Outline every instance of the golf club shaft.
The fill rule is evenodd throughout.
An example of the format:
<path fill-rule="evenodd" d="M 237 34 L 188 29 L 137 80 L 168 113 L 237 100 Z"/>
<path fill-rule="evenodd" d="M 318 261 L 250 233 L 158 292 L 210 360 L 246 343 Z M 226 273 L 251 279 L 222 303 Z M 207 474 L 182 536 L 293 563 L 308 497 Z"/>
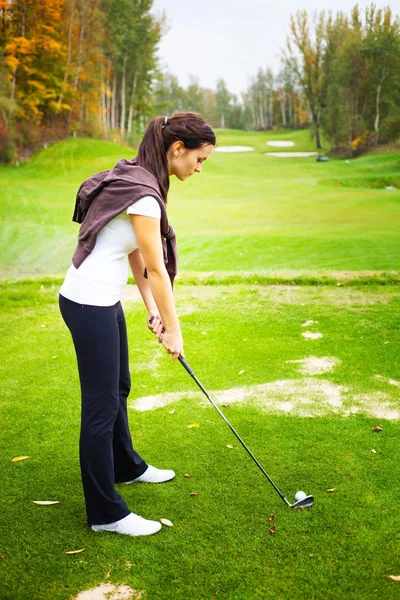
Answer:
<path fill-rule="evenodd" d="M 289 502 L 281 492 L 256 458 L 241 438 L 234 428 L 230 423 L 223 413 L 209 395 L 188 364 L 182 356 L 179 356 L 178 359 L 182 365 L 189 374 L 194 380 L 198 386 L 206 396 L 211 403 L 239 441 L 253 460 L 270 483 L 281 498 L 287 505 L 291 506 Z"/>

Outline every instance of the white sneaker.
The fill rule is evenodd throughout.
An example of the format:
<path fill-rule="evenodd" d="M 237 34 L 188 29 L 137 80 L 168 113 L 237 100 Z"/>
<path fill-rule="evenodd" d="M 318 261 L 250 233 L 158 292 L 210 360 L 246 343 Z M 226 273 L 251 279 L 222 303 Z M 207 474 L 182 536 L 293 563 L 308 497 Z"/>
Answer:
<path fill-rule="evenodd" d="M 170 480 L 175 477 L 175 472 L 172 470 L 162 470 L 150 465 L 149 464 L 147 469 L 142 475 L 135 479 L 130 481 L 122 482 L 125 484 L 130 484 L 135 482 L 154 483 L 162 483 Z"/>
<path fill-rule="evenodd" d="M 147 520 L 133 513 L 131 513 L 124 518 L 118 521 L 112 523 L 100 525 L 92 525 L 91 528 L 95 531 L 108 531 L 133 536 L 145 536 L 154 534 L 161 530 L 162 524 L 156 521 Z"/>

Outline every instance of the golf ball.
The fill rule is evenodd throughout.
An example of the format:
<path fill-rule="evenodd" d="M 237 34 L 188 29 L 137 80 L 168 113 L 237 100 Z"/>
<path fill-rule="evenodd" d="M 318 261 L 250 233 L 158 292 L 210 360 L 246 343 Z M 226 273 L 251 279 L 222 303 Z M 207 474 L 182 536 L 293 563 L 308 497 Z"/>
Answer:
<path fill-rule="evenodd" d="M 295 496 L 295 500 L 298 501 L 302 500 L 307 497 L 306 496 L 305 492 L 301 491 L 298 491 Z"/>

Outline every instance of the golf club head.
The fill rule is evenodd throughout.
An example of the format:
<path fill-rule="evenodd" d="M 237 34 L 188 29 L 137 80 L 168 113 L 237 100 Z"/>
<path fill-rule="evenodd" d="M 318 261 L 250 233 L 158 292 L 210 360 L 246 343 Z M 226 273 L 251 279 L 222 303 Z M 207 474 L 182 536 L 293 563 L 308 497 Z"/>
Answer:
<path fill-rule="evenodd" d="M 310 495 L 290 505 L 292 509 L 293 508 L 306 508 L 312 506 L 314 502 L 314 496 Z"/>

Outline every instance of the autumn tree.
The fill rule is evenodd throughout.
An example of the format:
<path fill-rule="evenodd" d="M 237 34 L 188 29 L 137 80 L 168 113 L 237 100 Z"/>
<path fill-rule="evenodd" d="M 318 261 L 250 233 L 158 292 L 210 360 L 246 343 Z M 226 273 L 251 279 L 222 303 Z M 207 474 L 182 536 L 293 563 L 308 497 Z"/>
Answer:
<path fill-rule="evenodd" d="M 325 30 L 325 12 L 315 13 L 312 20 L 313 31 L 310 31 L 309 17 L 307 11 L 298 11 L 295 16 L 290 17 L 290 34 L 287 41 L 287 49 L 286 60 L 287 66 L 293 70 L 308 102 L 311 113 L 317 149 L 321 148 L 320 130 L 322 109 L 324 101 L 324 92 L 322 67 Z"/>

